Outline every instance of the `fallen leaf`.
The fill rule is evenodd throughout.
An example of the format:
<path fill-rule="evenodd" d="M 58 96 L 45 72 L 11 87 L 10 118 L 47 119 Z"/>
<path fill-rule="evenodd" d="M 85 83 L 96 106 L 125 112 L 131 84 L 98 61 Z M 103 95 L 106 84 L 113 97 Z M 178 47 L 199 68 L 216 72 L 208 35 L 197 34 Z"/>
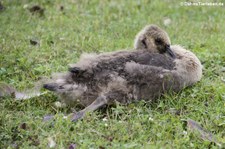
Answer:
<path fill-rule="evenodd" d="M 222 145 L 221 143 L 217 141 L 216 137 L 210 132 L 206 131 L 203 127 L 199 126 L 201 125 L 199 124 L 195 121 L 190 119 L 188 120 L 187 121 L 187 125 L 190 130 L 196 132 L 196 131 L 200 134 L 202 139 L 205 140 L 209 140 L 207 141 L 213 142 L 219 146 L 221 147 Z"/>
<path fill-rule="evenodd" d="M 42 7 L 38 5 L 36 5 L 32 6 L 30 9 L 29 7 L 29 11 L 33 14 L 37 13 L 41 15 L 44 15 L 44 8 L 42 8 Z"/>
<path fill-rule="evenodd" d="M 26 130 L 27 128 L 27 124 L 26 123 L 22 123 L 20 126 L 20 128 Z"/>
<path fill-rule="evenodd" d="M 32 39 L 30 39 L 30 44 L 33 45 L 38 45 L 40 43 L 36 40 Z"/>

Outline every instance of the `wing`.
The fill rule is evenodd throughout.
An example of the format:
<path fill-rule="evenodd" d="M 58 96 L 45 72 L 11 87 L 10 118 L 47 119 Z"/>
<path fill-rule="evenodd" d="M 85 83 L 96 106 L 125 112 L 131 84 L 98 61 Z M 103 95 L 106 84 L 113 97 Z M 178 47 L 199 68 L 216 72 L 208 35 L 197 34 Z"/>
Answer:
<path fill-rule="evenodd" d="M 144 51 L 141 53 L 136 54 L 136 56 L 132 59 L 134 59 L 133 61 L 139 64 L 148 65 L 150 66 L 161 67 L 165 69 L 171 70 L 174 69 L 175 66 L 174 59 L 172 59 L 172 58 L 162 54 L 154 53 L 149 53 L 148 51 Z"/>
<path fill-rule="evenodd" d="M 156 54 L 147 52 L 149 51 L 141 50 L 135 50 L 133 51 L 121 51 L 115 52 L 110 54 L 100 55 L 93 59 L 89 59 L 91 63 L 86 63 L 85 65 L 81 65 L 80 66 L 80 62 L 78 62 L 78 65 L 73 65 L 76 67 L 72 67 L 68 70 L 72 73 L 74 81 L 78 81 L 81 82 L 89 79 L 99 75 L 99 73 L 103 73 L 105 71 L 109 71 L 116 72 L 120 75 L 124 75 L 125 74 L 124 70 L 126 62 L 135 62 L 139 64 L 149 65 L 158 67 L 162 67 L 166 69 L 172 70 L 173 69 L 175 65 L 173 59 L 169 58 L 162 54 Z M 88 60 L 85 61 L 88 62 Z M 87 64 L 87 67 L 85 66 Z M 82 61 L 81 62 L 84 64 Z"/>
<path fill-rule="evenodd" d="M 163 93 L 173 91 L 171 92 L 176 92 L 180 90 L 184 87 L 185 83 L 183 81 L 182 77 L 174 70 L 170 70 L 159 67 L 148 65 L 144 65 L 133 62 L 128 62 L 130 63 L 126 63 L 125 70 L 126 70 L 128 74 L 127 79 L 130 85 L 134 86 L 134 93 L 132 94 L 135 94 L 137 99 L 153 99 L 158 97 L 162 95 Z"/>

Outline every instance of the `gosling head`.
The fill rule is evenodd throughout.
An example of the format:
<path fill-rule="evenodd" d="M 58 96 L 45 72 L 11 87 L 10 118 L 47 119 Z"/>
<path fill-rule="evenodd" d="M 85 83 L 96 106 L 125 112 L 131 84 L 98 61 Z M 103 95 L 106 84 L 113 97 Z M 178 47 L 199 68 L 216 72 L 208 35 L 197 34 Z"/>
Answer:
<path fill-rule="evenodd" d="M 63 94 L 68 92 L 73 91 L 74 87 L 74 84 L 72 82 L 68 81 L 69 75 L 67 77 L 66 75 L 64 76 L 58 75 L 60 76 L 53 76 L 50 81 L 45 83 L 44 85 L 43 83 L 43 88 L 44 88 L 50 91 L 54 92 L 58 94 Z"/>
<path fill-rule="evenodd" d="M 65 73 L 67 74 L 57 74 L 53 75 L 53 76 L 50 81 L 44 84 L 43 83 L 43 88 L 44 88 L 55 93 L 60 96 L 67 96 L 75 99 L 81 96 L 87 89 L 88 88 L 84 85 L 79 84 L 74 82 L 70 73 Z"/>
<path fill-rule="evenodd" d="M 153 25 L 148 25 L 139 32 L 136 36 L 134 44 L 135 49 L 145 49 L 153 53 L 158 53 L 163 54 L 167 53 L 168 54 L 173 58 L 175 58 L 175 55 L 170 48 L 171 43 L 168 34 L 163 30 L 158 27 L 159 26 Z"/>

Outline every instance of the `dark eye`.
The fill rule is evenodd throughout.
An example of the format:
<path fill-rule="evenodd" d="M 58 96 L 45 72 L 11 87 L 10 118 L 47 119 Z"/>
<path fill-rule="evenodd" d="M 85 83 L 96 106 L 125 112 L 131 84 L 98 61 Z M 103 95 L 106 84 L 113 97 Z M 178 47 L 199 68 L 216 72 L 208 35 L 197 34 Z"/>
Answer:
<path fill-rule="evenodd" d="M 155 38 L 155 43 L 158 44 L 162 44 L 163 43 L 161 39 L 157 38 L 156 40 Z"/>
<path fill-rule="evenodd" d="M 59 86 L 59 89 L 64 89 L 64 87 L 63 86 Z"/>

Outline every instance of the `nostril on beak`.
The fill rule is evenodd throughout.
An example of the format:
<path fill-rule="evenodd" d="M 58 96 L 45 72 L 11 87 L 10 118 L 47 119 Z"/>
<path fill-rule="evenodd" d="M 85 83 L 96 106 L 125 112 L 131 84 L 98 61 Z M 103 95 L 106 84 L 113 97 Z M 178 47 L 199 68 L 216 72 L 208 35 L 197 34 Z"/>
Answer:
<path fill-rule="evenodd" d="M 55 91 L 56 90 L 56 86 L 53 84 L 44 84 L 43 87 L 44 88 L 51 91 Z"/>
<path fill-rule="evenodd" d="M 68 69 L 71 73 L 76 73 L 76 74 L 80 72 L 80 68 L 76 67 L 73 67 Z"/>

